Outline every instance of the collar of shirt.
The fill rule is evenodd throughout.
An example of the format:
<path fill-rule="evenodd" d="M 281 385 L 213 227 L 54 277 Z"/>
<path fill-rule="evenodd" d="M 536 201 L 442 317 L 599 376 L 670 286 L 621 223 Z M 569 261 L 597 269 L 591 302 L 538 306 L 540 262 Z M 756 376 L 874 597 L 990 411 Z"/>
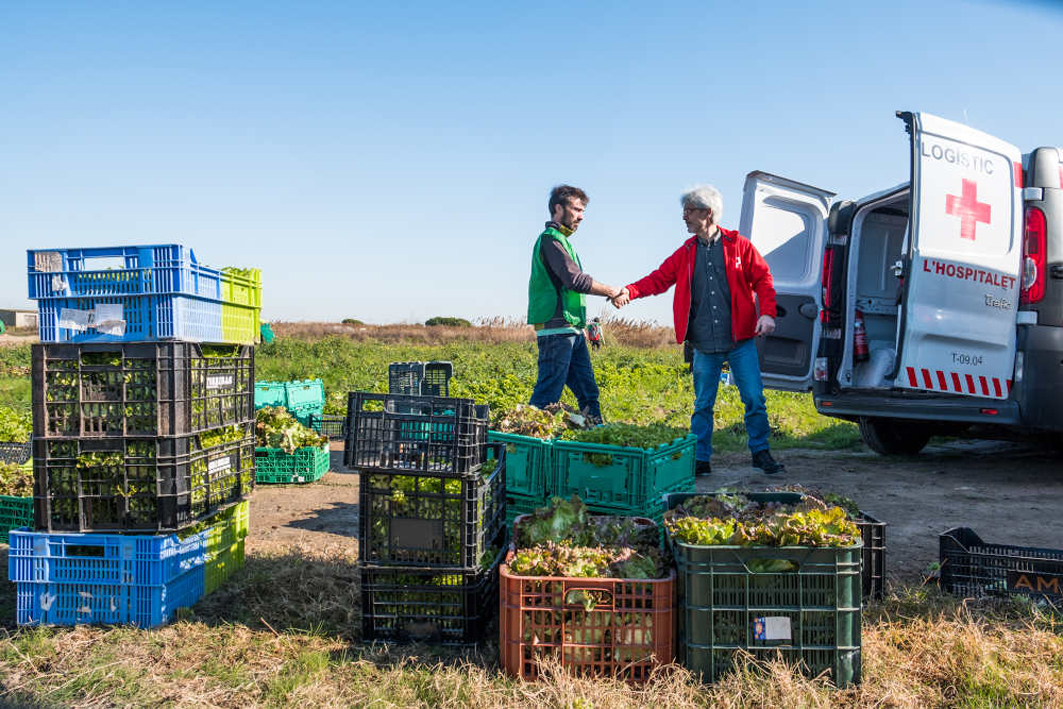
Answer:
<path fill-rule="evenodd" d="M 721 237 L 721 233 L 718 227 L 713 230 L 713 233 L 707 238 L 702 238 L 699 234 L 698 238 L 699 242 L 705 245 L 712 245 Z"/>

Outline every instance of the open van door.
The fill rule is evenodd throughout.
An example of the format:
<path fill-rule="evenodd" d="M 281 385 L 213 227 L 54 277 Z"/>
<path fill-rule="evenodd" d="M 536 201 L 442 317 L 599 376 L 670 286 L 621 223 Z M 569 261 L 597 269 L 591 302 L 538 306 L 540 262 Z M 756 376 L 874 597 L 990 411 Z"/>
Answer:
<path fill-rule="evenodd" d="M 749 238 L 770 266 L 777 297 L 776 329 L 772 335 L 756 339 L 764 384 L 771 388 L 806 392 L 812 387 L 813 365 L 820 332 L 819 312 L 822 304 L 821 272 L 830 203 L 834 193 L 760 171 L 748 173 L 745 183 L 739 232 Z"/>
<path fill-rule="evenodd" d="M 969 127 L 926 114 L 898 113 L 911 136 L 911 243 L 901 318 L 901 342 L 895 381 L 897 387 L 1006 400 L 1012 383 L 1016 348 L 1016 322 L 1019 297 L 1023 218 L 1021 153 L 1018 148 Z"/>

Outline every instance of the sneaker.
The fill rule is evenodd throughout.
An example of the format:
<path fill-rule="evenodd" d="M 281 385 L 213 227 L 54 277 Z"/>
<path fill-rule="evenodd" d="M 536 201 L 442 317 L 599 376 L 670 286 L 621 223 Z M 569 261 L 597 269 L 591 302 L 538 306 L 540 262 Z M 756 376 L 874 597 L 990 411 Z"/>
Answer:
<path fill-rule="evenodd" d="M 706 476 L 711 474 L 711 465 L 710 461 L 695 461 L 695 472 L 696 476 Z"/>
<path fill-rule="evenodd" d="M 766 449 L 752 454 L 752 466 L 761 470 L 766 474 L 776 474 L 785 470 L 785 465 L 774 460 L 769 451 Z"/>

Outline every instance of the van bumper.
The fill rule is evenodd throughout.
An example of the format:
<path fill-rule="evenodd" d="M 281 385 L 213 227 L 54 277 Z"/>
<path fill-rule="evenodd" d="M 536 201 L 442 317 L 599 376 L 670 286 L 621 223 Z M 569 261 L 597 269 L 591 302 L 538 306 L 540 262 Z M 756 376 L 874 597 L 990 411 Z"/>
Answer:
<path fill-rule="evenodd" d="M 862 417 L 891 418 L 940 422 L 956 422 L 989 425 L 1020 426 L 1020 407 L 1014 399 L 1004 400 L 956 396 L 946 397 L 898 391 L 847 391 L 834 395 L 815 393 L 814 400 L 817 411 L 823 415 L 852 420 Z"/>

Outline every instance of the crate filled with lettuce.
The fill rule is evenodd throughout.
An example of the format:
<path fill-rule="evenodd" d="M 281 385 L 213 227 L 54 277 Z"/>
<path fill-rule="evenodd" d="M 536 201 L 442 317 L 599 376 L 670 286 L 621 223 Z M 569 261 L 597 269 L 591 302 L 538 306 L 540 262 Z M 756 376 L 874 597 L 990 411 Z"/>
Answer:
<path fill-rule="evenodd" d="M 359 539 L 361 559 L 367 563 L 383 565 L 409 565 L 423 567 L 474 567 L 487 549 L 495 546 L 505 519 L 505 483 L 507 472 L 507 453 L 503 444 L 487 444 L 484 463 L 472 474 L 412 471 L 403 473 L 388 470 L 368 469 L 359 471 Z"/>
<path fill-rule="evenodd" d="M 510 450 L 517 482 L 509 484 L 509 493 L 532 500 L 553 495 L 565 497 L 576 494 L 593 510 L 615 514 L 647 514 L 659 522 L 663 511 L 660 500 L 664 492 L 694 490 L 694 447 L 697 439 L 686 429 L 657 424 L 612 423 L 592 426 L 586 418 L 559 405 L 553 405 L 541 410 L 527 405 L 519 405 L 497 417 L 490 439 L 506 443 Z"/>
<path fill-rule="evenodd" d="M 51 532 L 126 532 L 147 534 L 174 532 L 201 521 L 250 495 L 254 485 L 254 434 L 252 424 L 222 427 L 190 436 L 71 438 L 33 438 L 34 492 L 36 529 Z"/>
<path fill-rule="evenodd" d="M 839 688 L 861 681 L 861 568 L 862 548 L 860 532 L 845 510 L 801 493 L 767 493 L 671 494 L 666 497 L 665 530 L 678 570 L 679 624 L 678 660 L 707 682 L 714 682 L 733 669 L 747 653 L 760 660 L 780 658 L 814 677 L 825 672 Z"/>
<path fill-rule="evenodd" d="M 330 459 L 328 438 L 301 424 L 295 417 L 282 407 L 266 407 L 256 411 L 255 436 L 255 454 L 256 481 L 260 483 L 305 483 L 317 481 L 328 471 Z"/>
<path fill-rule="evenodd" d="M 249 424 L 253 419 L 252 398 L 254 347 L 234 345 L 209 345 L 190 342 L 138 342 L 134 343 L 39 344 L 32 347 L 32 368 L 34 432 L 37 437 L 145 437 L 191 435 L 225 426 Z"/>
<path fill-rule="evenodd" d="M 540 662 L 552 657 L 574 675 L 617 678 L 634 683 L 646 682 L 655 668 L 675 660 L 674 628 L 676 605 L 676 574 L 660 550 L 658 526 L 647 518 L 594 515 L 576 495 L 570 499 L 554 498 L 551 504 L 515 520 L 512 545 L 500 570 L 500 650 L 503 668 L 509 675 L 526 679 L 537 679 Z"/>

